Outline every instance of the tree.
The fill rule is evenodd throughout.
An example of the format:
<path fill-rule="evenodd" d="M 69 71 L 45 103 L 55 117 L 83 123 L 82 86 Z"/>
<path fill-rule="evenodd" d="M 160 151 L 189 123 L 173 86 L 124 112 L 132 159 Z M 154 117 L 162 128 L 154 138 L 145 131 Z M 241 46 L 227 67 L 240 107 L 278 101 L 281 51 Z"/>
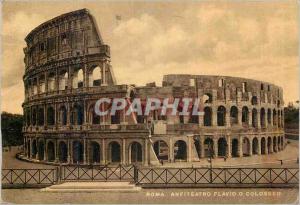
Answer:
<path fill-rule="evenodd" d="M 9 146 L 22 145 L 23 143 L 23 135 L 22 131 L 23 121 L 23 115 L 15 114 L 4 112 L 2 112 L 1 115 L 1 124 L 2 140 L 3 146 Z"/>

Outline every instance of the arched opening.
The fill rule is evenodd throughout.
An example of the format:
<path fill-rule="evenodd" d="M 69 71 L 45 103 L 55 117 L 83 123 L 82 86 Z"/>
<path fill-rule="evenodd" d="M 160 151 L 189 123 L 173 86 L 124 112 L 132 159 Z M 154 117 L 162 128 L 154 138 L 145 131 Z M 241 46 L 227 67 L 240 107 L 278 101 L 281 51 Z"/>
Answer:
<path fill-rule="evenodd" d="M 218 143 L 218 156 L 221 157 L 225 157 L 227 153 L 227 143 L 226 139 L 222 137 L 223 138 L 219 138 Z"/>
<path fill-rule="evenodd" d="M 100 86 L 102 82 L 101 81 L 102 77 L 101 72 L 101 70 L 99 66 L 98 66 L 94 68 L 93 68 L 89 76 L 89 87 L 98 86 Z"/>
<path fill-rule="evenodd" d="M 204 110 L 204 117 L 203 122 L 204 120 L 204 126 L 211 126 L 212 124 L 212 111 L 210 107 L 205 107 Z"/>
<path fill-rule="evenodd" d="M 64 71 L 63 70 L 60 74 L 59 79 L 59 90 L 64 90 L 68 88 L 67 84 L 68 80 L 68 72 Z"/>
<path fill-rule="evenodd" d="M 44 160 L 44 152 L 45 146 L 44 148 L 44 143 L 41 139 L 38 143 L 38 159 L 41 160 L 39 161 Z"/>
<path fill-rule="evenodd" d="M 75 141 L 72 143 L 73 151 L 73 163 L 78 164 L 83 162 L 83 152 L 84 152 L 82 143 L 79 141 Z"/>
<path fill-rule="evenodd" d="M 56 90 L 55 89 L 55 74 L 54 73 L 50 73 L 48 76 L 48 80 L 47 78 L 48 84 L 48 92 Z"/>
<path fill-rule="evenodd" d="M 272 149 L 271 151 L 272 147 L 272 141 L 271 137 L 268 137 L 267 144 L 268 150 L 268 154 L 272 153 Z"/>
<path fill-rule="evenodd" d="M 143 156 L 142 150 L 142 146 L 141 144 L 137 142 L 133 142 L 130 147 L 130 157 L 131 163 L 135 163 L 142 162 L 142 157 L 143 159 L 142 154 Z"/>
<path fill-rule="evenodd" d="M 90 160 L 89 158 L 90 163 L 100 163 L 101 157 L 100 158 L 101 154 L 100 146 L 96 141 L 95 143 L 94 141 L 90 143 Z"/>
<path fill-rule="evenodd" d="M 68 148 L 65 142 L 63 141 L 62 140 L 59 144 L 58 154 L 59 156 L 59 161 L 63 163 L 67 162 L 68 158 Z"/>
<path fill-rule="evenodd" d="M 77 70 L 77 71 L 73 73 L 72 86 L 74 88 L 79 88 L 83 87 L 83 73 L 82 69 L 81 69 Z"/>
<path fill-rule="evenodd" d="M 250 142 L 248 138 L 244 137 L 243 140 L 242 151 L 243 149 L 243 156 L 249 156 L 250 154 Z"/>
<path fill-rule="evenodd" d="M 30 140 L 28 140 L 27 145 L 27 157 L 30 158 L 31 156 L 31 145 Z"/>
<path fill-rule="evenodd" d="M 179 140 L 175 142 L 174 147 L 174 159 L 177 160 L 187 160 L 187 146 L 185 142 L 186 141 L 180 140 Z"/>
<path fill-rule="evenodd" d="M 55 123 L 55 115 L 53 107 L 52 108 L 51 106 L 47 108 L 47 125 L 54 125 Z"/>
<path fill-rule="evenodd" d="M 111 124 L 120 124 L 120 110 L 117 110 L 114 115 L 111 115 Z"/>
<path fill-rule="evenodd" d="M 257 105 L 258 103 L 257 97 L 255 96 L 253 96 L 251 100 L 251 104 L 253 105 Z"/>
<path fill-rule="evenodd" d="M 254 108 L 252 111 L 252 126 L 255 128 L 259 127 L 258 126 L 257 114 L 257 110 Z"/>
<path fill-rule="evenodd" d="M 37 142 L 38 141 L 34 140 L 32 142 L 32 158 L 36 158 L 37 152 Z"/>
<path fill-rule="evenodd" d="M 210 138 L 206 138 L 204 141 L 204 153 L 205 157 L 213 157 L 214 155 L 214 144 L 212 139 Z"/>
<path fill-rule="evenodd" d="M 277 126 L 277 114 L 275 108 L 273 111 L 273 125 L 276 126 Z"/>
<path fill-rule="evenodd" d="M 83 106 L 79 105 L 81 104 L 76 104 L 73 108 L 72 112 L 71 113 L 71 124 L 74 125 L 81 125 L 83 124 L 84 116 L 84 111 Z"/>
<path fill-rule="evenodd" d="M 35 107 L 33 108 L 32 109 L 32 125 L 35 126 L 36 125 L 37 117 L 37 112 Z"/>
<path fill-rule="evenodd" d="M 232 139 L 232 150 L 231 154 L 232 152 L 232 157 L 238 157 L 239 155 L 238 139 Z"/>
<path fill-rule="evenodd" d="M 258 139 L 255 137 L 252 141 L 252 151 L 253 155 L 259 154 L 258 153 Z"/>
<path fill-rule="evenodd" d="M 61 106 L 59 110 L 59 120 L 61 125 L 66 125 L 67 123 L 67 110 L 65 106 Z"/>
<path fill-rule="evenodd" d="M 262 128 L 265 128 L 266 127 L 265 122 L 265 117 L 266 117 L 265 113 L 265 109 L 263 108 L 261 108 L 260 115 L 260 123 Z"/>
<path fill-rule="evenodd" d="M 217 112 L 217 125 L 220 126 L 225 126 L 226 120 L 226 108 L 223 106 L 219 106 Z"/>
<path fill-rule="evenodd" d="M 114 163 L 121 162 L 121 150 L 120 146 L 118 142 L 113 141 L 113 143 L 112 141 L 109 145 L 109 154 L 110 162 Z"/>
<path fill-rule="evenodd" d="M 273 137 L 273 151 L 275 152 L 279 151 L 277 149 L 277 142 L 276 137 Z"/>
<path fill-rule="evenodd" d="M 45 75 L 44 74 L 40 76 L 39 77 L 39 89 L 40 93 L 44 93 L 45 91 Z"/>
<path fill-rule="evenodd" d="M 281 144 L 280 141 L 280 137 L 278 135 L 277 139 L 277 143 L 278 151 L 282 150 L 281 149 L 281 145 L 280 147 Z"/>
<path fill-rule="evenodd" d="M 49 141 L 47 145 L 47 158 L 49 162 L 53 162 L 55 159 L 55 146 L 53 142 L 51 141 Z"/>
<path fill-rule="evenodd" d="M 238 124 L 238 108 L 236 106 L 232 106 L 230 110 L 230 122 L 231 126 L 234 125 Z"/>
<path fill-rule="evenodd" d="M 267 119 L 269 126 L 271 123 L 271 109 L 268 109 L 267 114 Z"/>
<path fill-rule="evenodd" d="M 247 107 L 245 105 L 242 109 L 242 122 L 243 126 L 248 126 L 249 124 L 249 111 Z"/>
<path fill-rule="evenodd" d="M 154 142 L 154 150 L 156 155 L 159 161 L 160 160 L 168 160 L 169 149 L 167 143 L 165 141 L 161 140 Z"/>
<path fill-rule="evenodd" d="M 89 122 L 92 124 L 100 124 L 100 116 L 95 113 L 95 106 L 94 104 L 90 106 L 89 111 Z"/>
<path fill-rule="evenodd" d="M 266 150 L 265 149 L 266 145 L 266 141 L 264 137 L 262 137 L 261 140 L 261 154 L 266 154 Z"/>
<path fill-rule="evenodd" d="M 44 124 L 44 108 L 40 107 L 38 110 L 38 114 L 37 121 L 38 126 L 43 126 Z"/>

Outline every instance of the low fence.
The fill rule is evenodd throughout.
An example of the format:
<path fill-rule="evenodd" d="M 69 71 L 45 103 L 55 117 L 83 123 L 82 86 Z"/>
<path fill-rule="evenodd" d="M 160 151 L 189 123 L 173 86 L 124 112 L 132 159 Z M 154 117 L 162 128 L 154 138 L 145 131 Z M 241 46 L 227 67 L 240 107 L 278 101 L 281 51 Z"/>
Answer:
<path fill-rule="evenodd" d="M 211 168 L 153 168 L 140 168 L 137 172 L 136 184 L 146 187 L 289 187 L 298 186 L 299 182 L 299 168 Z"/>
<path fill-rule="evenodd" d="M 121 166 L 123 165 L 115 166 L 102 166 L 98 165 L 100 166 L 61 166 L 60 169 L 60 178 L 58 178 L 62 181 L 134 181 L 135 177 L 135 172 L 137 169 L 134 165 L 128 166 Z"/>
<path fill-rule="evenodd" d="M 58 182 L 58 169 L 2 169 L 2 187 L 5 188 L 22 188 L 41 187 L 45 187 L 50 185 L 55 184 Z"/>
<path fill-rule="evenodd" d="M 2 169 L 2 184 L 3 188 L 34 187 L 40 187 L 70 181 L 129 181 L 143 187 L 167 188 L 168 187 L 298 187 L 299 181 L 299 168 L 158 168 L 137 167 L 133 165 L 127 166 L 120 165 L 118 166 L 72 166 L 66 165 L 51 169 Z"/>

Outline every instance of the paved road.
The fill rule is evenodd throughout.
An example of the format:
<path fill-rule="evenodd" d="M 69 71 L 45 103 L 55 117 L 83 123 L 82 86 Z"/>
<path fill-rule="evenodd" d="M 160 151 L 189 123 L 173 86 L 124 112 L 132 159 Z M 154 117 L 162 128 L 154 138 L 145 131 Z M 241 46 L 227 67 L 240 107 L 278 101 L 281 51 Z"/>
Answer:
<path fill-rule="evenodd" d="M 210 189 L 202 189 L 144 189 L 137 193 L 115 193 L 111 192 L 101 193 L 56 193 L 42 192 L 37 189 L 8 189 L 2 190 L 2 199 L 4 202 L 17 203 L 36 203 L 40 204 L 49 203 L 74 203 L 78 204 L 97 203 L 114 204 L 119 203 L 128 204 L 132 203 L 139 204 L 143 203 L 162 204 L 221 204 L 244 204 L 248 203 L 259 204 L 263 203 L 270 204 L 287 204 L 289 203 L 298 204 L 298 189 L 263 189 L 259 188 L 253 189 L 222 189 L 218 188 Z"/>

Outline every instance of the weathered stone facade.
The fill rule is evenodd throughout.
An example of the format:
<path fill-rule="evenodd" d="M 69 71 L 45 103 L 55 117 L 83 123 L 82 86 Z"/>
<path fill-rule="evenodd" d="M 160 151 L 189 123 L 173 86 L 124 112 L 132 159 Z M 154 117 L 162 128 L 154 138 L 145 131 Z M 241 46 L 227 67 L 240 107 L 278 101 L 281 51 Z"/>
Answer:
<path fill-rule="evenodd" d="M 281 88 L 272 84 L 248 79 L 223 76 L 181 75 L 168 75 L 164 76 L 162 87 L 157 87 L 154 83 L 140 87 L 132 85 L 117 85 L 110 62 L 110 47 L 104 44 L 94 19 L 87 9 L 83 9 L 59 16 L 42 24 L 29 33 L 26 39 L 27 46 L 24 50 L 26 70 L 24 75 L 25 95 L 25 100 L 23 104 L 24 114 L 24 140 L 25 154 L 29 160 L 56 163 L 69 163 L 96 164 L 119 163 L 125 164 L 138 163 L 145 165 L 157 163 L 157 159 L 171 162 L 178 161 L 198 161 L 208 156 L 213 149 L 214 157 L 238 157 L 267 154 L 283 150 L 286 144 L 283 131 L 283 92 Z M 204 97 L 205 101 L 201 103 L 205 116 L 158 116 L 159 110 L 152 112 L 150 116 L 137 116 L 137 121 L 121 112 L 114 116 L 99 117 L 94 112 L 95 102 L 102 97 L 113 98 L 138 98 L 145 99 L 149 97 L 165 98 Z M 149 134 L 149 123 L 150 118 L 153 123 L 151 138 Z"/>

